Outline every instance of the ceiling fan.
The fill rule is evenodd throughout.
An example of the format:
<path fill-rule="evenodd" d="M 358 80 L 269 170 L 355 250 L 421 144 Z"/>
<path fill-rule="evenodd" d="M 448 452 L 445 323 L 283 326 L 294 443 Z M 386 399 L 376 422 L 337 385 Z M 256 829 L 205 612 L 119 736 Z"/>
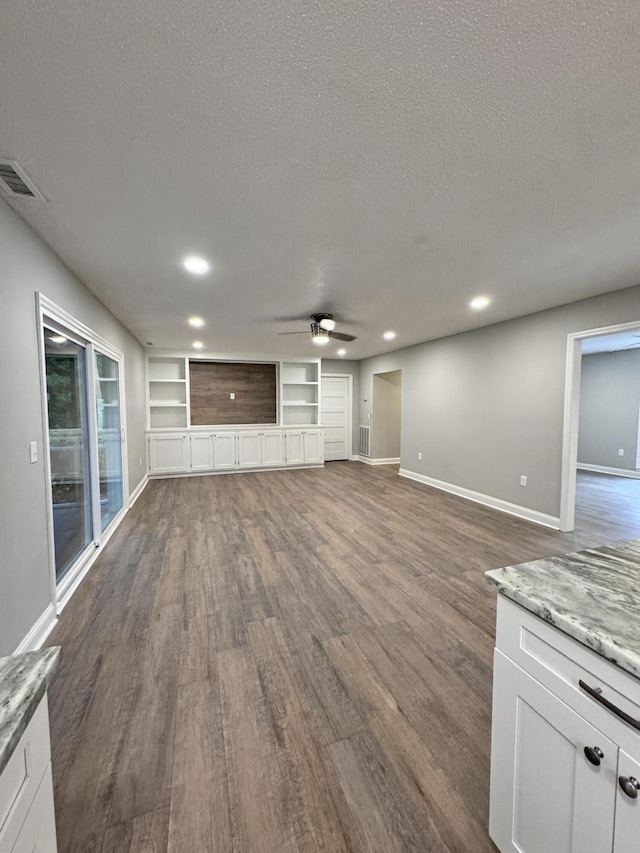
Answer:
<path fill-rule="evenodd" d="M 312 341 L 317 344 L 322 345 L 327 344 L 332 338 L 337 340 L 349 342 L 356 340 L 356 336 L 334 331 L 336 324 L 332 314 L 328 313 L 315 313 L 310 316 L 311 322 L 310 326 Z M 301 332 L 281 332 L 280 335 L 303 334 L 309 334 L 305 331 Z"/>

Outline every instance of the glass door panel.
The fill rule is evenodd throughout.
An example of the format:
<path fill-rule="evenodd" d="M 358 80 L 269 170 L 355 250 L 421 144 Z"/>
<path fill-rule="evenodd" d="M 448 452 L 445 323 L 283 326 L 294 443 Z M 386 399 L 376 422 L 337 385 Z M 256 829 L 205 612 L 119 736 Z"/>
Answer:
<path fill-rule="evenodd" d="M 97 351 L 95 357 L 95 379 L 96 413 L 100 499 L 100 514 L 101 530 L 103 531 L 123 506 L 123 486 L 122 453 L 119 378 L 119 366 L 117 361 Z"/>
<path fill-rule="evenodd" d="M 56 579 L 60 580 L 82 552 L 93 540 L 90 476 L 89 437 L 87 410 L 86 352 L 85 347 L 56 332 L 45 328 L 44 333 L 48 417 Z"/>

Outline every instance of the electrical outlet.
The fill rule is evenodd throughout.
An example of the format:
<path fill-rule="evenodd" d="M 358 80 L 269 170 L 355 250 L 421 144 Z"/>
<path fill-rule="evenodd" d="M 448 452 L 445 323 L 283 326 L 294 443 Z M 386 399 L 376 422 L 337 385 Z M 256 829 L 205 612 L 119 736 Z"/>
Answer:
<path fill-rule="evenodd" d="M 230 400 L 235 400 L 235 393 L 231 392 L 230 395 Z"/>
<path fill-rule="evenodd" d="M 418 452 L 418 460 L 422 462 L 423 456 L 422 452 Z"/>
<path fill-rule="evenodd" d="M 520 480 L 520 484 L 522 487 L 526 487 L 527 485 L 527 481 L 528 479 L 526 475 L 521 475 Z"/>
<path fill-rule="evenodd" d="M 624 449 L 622 448 L 621 447 L 618 451 L 618 455 L 619 457 L 623 457 L 624 455 Z"/>

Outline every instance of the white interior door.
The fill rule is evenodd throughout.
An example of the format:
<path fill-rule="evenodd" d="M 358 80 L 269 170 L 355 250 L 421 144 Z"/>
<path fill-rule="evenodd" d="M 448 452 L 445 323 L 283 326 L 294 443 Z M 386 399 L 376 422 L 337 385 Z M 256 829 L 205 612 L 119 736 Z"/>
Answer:
<path fill-rule="evenodd" d="M 345 376 L 322 376 L 321 389 L 321 422 L 324 427 L 324 453 L 325 461 L 345 460 L 350 458 L 351 452 L 349 379 Z"/>

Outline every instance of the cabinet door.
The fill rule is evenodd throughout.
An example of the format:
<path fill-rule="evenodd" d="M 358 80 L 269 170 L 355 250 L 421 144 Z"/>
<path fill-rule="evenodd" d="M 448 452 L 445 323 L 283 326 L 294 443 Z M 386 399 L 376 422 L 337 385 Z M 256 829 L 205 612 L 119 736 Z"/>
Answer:
<path fill-rule="evenodd" d="M 241 468 L 257 468 L 262 466 L 262 434 L 258 432 L 242 432 L 238 434 L 238 466 Z"/>
<path fill-rule="evenodd" d="M 297 431 L 287 431 L 285 436 L 286 456 L 286 465 L 300 465 L 304 464 L 304 448 L 303 435 L 302 431 Z"/>
<path fill-rule="evenodd" d="M 236 433 L 222 433 L 214 435 L 214 470 L 223 470 L 234 469 L 236 466 Z"/>
<path fill-rule="evenodd" d="M 262 440 L 262 463 L 263 467 L 280 466 L 284 464 L 284 447 L 283 434 L 278 432 L 263 433 Z"/>
<path fill-rule="evenodd" d="M 516 853 L 607 853 L 612 849 L 616 784 L 617 747 L 558 698 L 496 649 L 494 657 L 494 677 L 491 777 L 490 835 L 502 853 L 509 851 Z M 598 767 L 590 763 L 585 754 L 585 747 L 598 748 L 604 754 Z"/>
<path fill-rule="evenodd" d="M 179 473 L 187 471 L 188 465 L 187 453 L 188 449 L 187 438 L 186 434 L 160 434 L 149 436 L 149 469 L 151 474 L 170 473 Z"/>
<path fill-rule="evenodd" d="M 307 430 L 304 434 L 304 458 L 305 464 L 318 464 L 323 462 L 323 435 L 320 430 Z"/>
<path fill-rule="evenodd" d="M 214 451 L 213 436 L 209 434 L 200 435 L 196 434 L 192 434 L 190 438 L 191 462 L 191 471 L 208 471 L 213 470 L 214 464 Z"/>
<path fill-rule="evenodd" d="M 49 763 L 23 825 L 11 853 L 57 853 L 57 847 L 51 766 Z"/>
<path fill-rule="evenodd" d="M 615 832 L 613 853 L 629 853 L 638 849 L 638 840 L 640 836 L 640 790 L 636 798 L 630 797 L 625 793 L 619 781 L 620 777 L 631 779 L 640 780 L 640 765 L 626 754 L 623 750 L 619 750 L 618 767 L 617 776 L 618 776 L 615 813 Z"/>

